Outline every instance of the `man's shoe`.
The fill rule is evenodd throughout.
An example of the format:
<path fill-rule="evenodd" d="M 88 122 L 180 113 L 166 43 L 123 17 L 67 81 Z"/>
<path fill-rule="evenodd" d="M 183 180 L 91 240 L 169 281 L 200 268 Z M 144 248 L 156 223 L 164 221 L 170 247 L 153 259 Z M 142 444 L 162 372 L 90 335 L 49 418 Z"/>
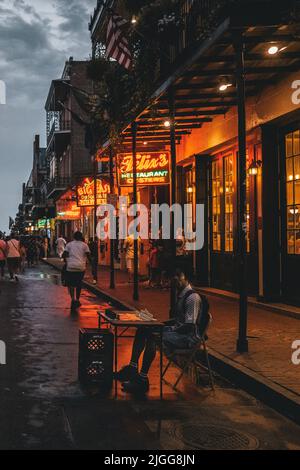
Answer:
<path fill-rule="evenodd" d="M 138 375 L 136 378 L 130 381 L 126 382 L 122 384 L 122 388 L 124 392 L 135 394 L 144 394 L 148 392 L 150 387 L 148 378 L 142 378 Z"/>
<path fill-rule="evenodd" d="M 119 371 L 115 373 L 114 374 L 114 379 L 120 382 L 126 382 L 132 380 L 138 375 L 137 371 L 134 367 L 130 366 L 125 366 Z"/>

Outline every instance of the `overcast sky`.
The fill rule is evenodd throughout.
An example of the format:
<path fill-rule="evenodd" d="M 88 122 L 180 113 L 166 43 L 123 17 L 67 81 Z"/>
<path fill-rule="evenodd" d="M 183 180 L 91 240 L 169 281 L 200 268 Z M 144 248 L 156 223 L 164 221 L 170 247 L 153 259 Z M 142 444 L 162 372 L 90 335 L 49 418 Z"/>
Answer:
<path fill-rule="evenodd" d="M 89 17 L 96 4 L 96 0 L 0 0 L 0 80 L 6 83 L 7 94 L 6 105 L 0 104 L 0 230 L 8 230 L 8 220 L 9 216 L 15 217 L 18 205 L 21 201 L 21 189 L 22 183 L 28 180 L 32 164 L 32 147 L 35 134 L 41 134 L 41 144 L 45 145 L 45 114 L 44 107 L 51 80 L 60 77 L 64 67 L 65 60 L 72 56 L 76 59 L 89 59 L 91 48 L 88 27 Z"/>

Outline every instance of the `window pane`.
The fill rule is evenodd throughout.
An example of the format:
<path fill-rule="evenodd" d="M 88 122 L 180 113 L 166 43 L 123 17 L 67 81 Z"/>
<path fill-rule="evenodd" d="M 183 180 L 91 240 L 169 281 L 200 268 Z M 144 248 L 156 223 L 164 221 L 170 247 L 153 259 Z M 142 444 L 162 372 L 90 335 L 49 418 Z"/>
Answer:
<path fill-rule="evenodd" d="M 294 179 L 296 180 L 300 180 L 300 158 L 299 156 L 294 158 Z"/>
<path fill-rule="evenodd" d="M 293 162 L 293 158 L 288 158 L 286 162 L 286 177 L 287 181 L 292 181 L 294 178 Z"/>
<path fill-rule="evenodd" d="M 293 155 L 293 135 L 292 133 L 286 136 L 286 156 L 287 158 Z"/>
<path fill-rule="evenodd" d="M 295 227 L 296 229 L 300 229 L 300 206 L 295 206 L 294 210 L 295 214 Z"/>
<path fill-rule="evenodd" d="M 296 231 L 298 232 L 295 232 L 295 254 L 299 255 L 300 253 L 300 231 Z"/>
<path fill-rule="evenodd" d="M 295 211 L 294 207 L 288 207 L 287 210 L 287 228 L 290 230 L 295 228 Z"/>
<path fill-rule="evenodd" d="M 289 205 L 290 206 L 294 204 L 294 200 L 293 187 L 293 182 L 288 182 L 287 185 L 287 205 Z"/>
<path fill-rule="evenodd" d="M 296 181 L 295 182 L 295 199 L 294 203 L 296 204 L 300 204 L 300 180 Z"/>
<path fill-rule="evenodd" d="M 295 254 L 295 232 L 293 231 L 288 231 L 287 235 L 288 243 L 287 241 L 288 247 L 288 254 Z"/>
<path fill-rule="evenodd" d="M 300 130 L 298 130 L 294 132 L 293 139 L 293 154 L 295 155 L 299 155 L 300 153 Z"/>

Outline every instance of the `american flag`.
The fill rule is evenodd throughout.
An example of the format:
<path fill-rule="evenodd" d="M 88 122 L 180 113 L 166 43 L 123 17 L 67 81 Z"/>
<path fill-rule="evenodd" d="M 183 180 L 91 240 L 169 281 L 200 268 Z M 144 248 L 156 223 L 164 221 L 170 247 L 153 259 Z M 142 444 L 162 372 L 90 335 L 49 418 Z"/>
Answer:
<path fill-rule="evenodd" d="M 129 44 L 125 34 L 125 28 L 129 23 L 123 18 L 116 14 L 112 14 L 109 21 L 107 32 L 107 41 L 106 58 L 112 58 L 116 60 L 120 65 L 124 66 L 127 70 L 131 69 L 132 65 L 132 56 L 131 52 L 129 48 Z"/>

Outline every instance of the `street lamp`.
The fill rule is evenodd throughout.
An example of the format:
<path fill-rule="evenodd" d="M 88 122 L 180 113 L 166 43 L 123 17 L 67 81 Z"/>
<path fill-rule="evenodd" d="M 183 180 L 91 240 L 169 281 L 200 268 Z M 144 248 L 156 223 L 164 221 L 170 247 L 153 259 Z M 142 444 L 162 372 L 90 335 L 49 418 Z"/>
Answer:
<path fill-rule="evenodd" d="M 253 160 L 250 165 L 248 169 L 248 174 L 251 176 L 257 176 L 258 174 L 259 169 L 262 167 L 262 161 L 258 160 L 257 161 Z"/>

